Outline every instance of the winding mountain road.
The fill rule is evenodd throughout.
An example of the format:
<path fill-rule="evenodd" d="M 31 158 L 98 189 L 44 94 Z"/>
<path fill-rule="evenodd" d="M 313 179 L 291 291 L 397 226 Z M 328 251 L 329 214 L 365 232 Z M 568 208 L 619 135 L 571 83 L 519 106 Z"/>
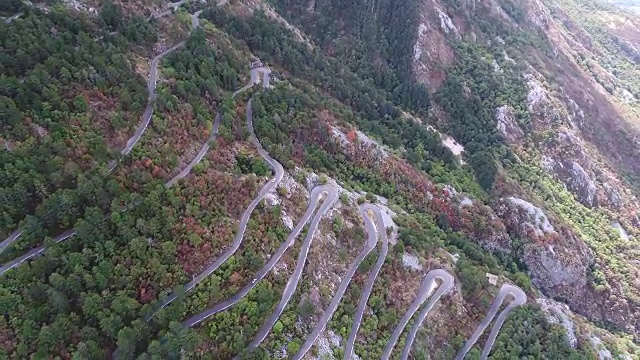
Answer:
<path fill-rule="evenodd" d="M 405 314 L 402 318 L 389 339 L 381 357 L 382 360 L 386 360 L 389 359 L 390 355 L 401 335 L 411 318 L 422 304 L 423 304 L 430 295 L 436 285 L 435 280 L 440 279 L 444 281 L 452 280 L 452 276 L 442 269 L 436 269 L 428 272 L 422 282 L 418 293 L 416 297 Z M 452 285 L 444 283 L 439 287 L 448 289 Z M 443 291 L 437 297 L 433 296 L 436 302 L 445 291 Z"/>
<path fill-rule="evenodd" d="M 275 176 L 263 186 L 258 195 L 249 205 L 243 214 L 240 220 L 238 231 L 232 243 L 229 248 L 208 267 L 185 285 L 180 294 L 173 293 L 163 301 L 158 310 L 167 306 L 181 295 L 190 291 L 203 280 L 211 274 L 230 257 L 237 251 L 242 242 L 247 225 L 250 218 L 251 214 L 257 206 L 275 187 L 282 179 L 284 175 L 284 170 L 282 166 L 266 152 L 257 139 L 253 130 L 252 114 L 251 99 L 247 103 L 246 115 L 247 117 L 247 125 L 250 132 L 251 141 L 257 149 L 260 155 L 266 160 L 269 165 L 275 172 Z"/>
<path fill-rule="evenodd" d="M 296 290 L 298 283 L 302 275 L 307 256 L 311 246 L 314 234 L 309 231 L 306 236 L 304 242 L 300 251 L 294 272 L 289 279 L 285 287 L 281 300 L 269 318 L 265 322 L 256 335 L 253 341 L 248 345 L 247 349 L 252 350 L 258 347 L 266 337 L 284 310 Z M 326 204 L 327 208 L 333 205 L 337 200 L 339 196 L 339 192 L 337 188 L 333 187 L 326 187 L 327 196 L 324 201 L 323 206 Z M 313 219 L 319 221 L 319 217 Z"/>
<path fill-rule="evenodd" d="M 154 110 L 154 103 L 156 98 L 156 94 L 155 92 L 157 83 L 158 67 L 159 62 L 166 56 L 186 44 L 186 41 L 181 41 L 163 52 L 152 59 L 149 75 L 148 84 L 148 91 L 149 93 L 147 106 L 141 118 L 142 120 L 136 129 L 132 137 L 127 142 L 125 146 L 121 151 L 121 155 L 128 155 L 139 140 L 151 121 Z"/>
<path fill-rule="evenodd" d="M 493 326 L 489 336 L 486 342 L 481 355 L 481 359 L 487 359 L 493 345 L 501 328 L 510 312 L 517 307 L 522 305 L 526 303 L 526 295 L 523 293 L 524 296 L 520 297 L 516 295 L 515 299 L 511 301 L 507 307 L 499 314 L 497 319 Z"/>
<path fill-rule="evenodd" d="M 158 71 L 157 67 L 161 59 L 179 48 L 185 45 L 186 41 L 181 41 L 152 59 L 147 87 L 149 93 L 147 106 L 141 118 L 141 121 L 133 135 L 121 151 L 122 155 L 128 155 L 139 140 L 149 124 L 153 114 L 156 95 L 155 90 L 156 90 Z M 210 137 L 196 157 L 185 169 L 165 185 L 169 187 L 187 175 L 191 170 L 202 158 L 209 148 L 209 143 L 217 134 L 220 119 L 218 113 Z M 31 250 L 18 258 L 10 262 L 0 266 L 0 275 L 43 252 L 45 246 L 41 246 Z M 23 235 L 25 229 L 17 229 L 6 239 L 0 243 L 0 253 L 2 252 Z M 75 235 L 75 229 L 71 229 L 54 238 L 54 242 L 58 243 Z M 199 23 L 198 18 L 202 10 L 192 14 L 192 31 L 196 29 Z M 109 163 L 109 174 L 113 171 L 119 162 L 114 160 Z"/>
<path fill-rule="evenodd" d="M 401 360 L 404 360 L 408 359 L 409 354 L 417 333 L 428 314 L 438 300 L 454 286 L 454 277 L 446 271 L 440 269 L 434 270 L 436 273 L 434 280 L 439 279 L 441 283 L 435 293 L 430 297 L 429 301 L 421 311 L 419 314 L 406 338 L 404 347 L 401 356 Z"/>
<path fill-rule="evenodd" d="M 217 313 L 225 310 L 234 305 L 247 295 L 274 267 L 288 248 L 292 246 L 295 240 L 311 217 L 313 216 L 312 220 L 305 238 L 305 243 L 310 241 L 319 224 L 320 220 L 332 205 L 329 197 L 325 197 L 319 209 L 316 211 L 320 196 L 328 194 L 333 188 L 326 186 L 318 186 L 313 189 L 310 198 L 308 206 L 306 211 L 287 239 L 265 265 L 255 276 L 256 281 L 253 281 L 245 286 L 234 296 L 195 316 L 189 318 L 182 323 L 187 327 L 192 327 L 198 324 Z"/>
<path fill-rule="evenodd" d="M 188 175 L 194 166 L 200 162 L 210 147 L 210 145 L 217 135 L 221 119 L 219 112 L 215 118 L 212 130 L 209 137 L 194 159 L 178 174 L 167 182 L 165 186 L 169 188 Z M 45 248 L 44 245 L 31 250 L 25 254 L 14 260 L 1 266 L 0 267 L 0 275 L 28 260 L 42 254 Z M 53 239 L 55 243 L 58 243 L 74 236 L 76 233 L 76 229 L 71 229 L 59 235 Z M 16 231 L 12 236 L 15 237 L 11 241 L 13 241 L 22 234 L 22 229 L 20 232 Z M 0 244 L 0 253 L 6 245 L 5 246 L 6 239 L 4 242 Z"/>
<path fill-rule="evenodd" d="M 456 355 L 455 360 L 462 360 L 482 334 L 494 317 L 507 296 L 510 296 L 514 298 L 504 310 L 500 314 L 496 322 L 493 327 L 489 337 L 483 349 L 481 359 L 486 359 L 496 338 L 498 333 L 508 314 L 516 307 L 526 303 L 526 294 L 518 287 L 508 284 L 503 284 L 498 294 L 494 300 L 487 314 L 476 330 L 465 344 L 463 348 Z"/>
<path fill-rule="evenodd" d="M 376 221 L 374 229 L 367 221 L 367 217 L 365 217 L 365 224 L 369 237 L 375 236 L 376 238 L 380 235 L 382 244 L 382 249 L 374 267 L 370 274 L 363 290 L 354 316 L 354 320 L 350 334 L 345 345 L 344 360 L 351 360 L 353 356 L 355 340 L 360 326 L 368 300 L 371 294 L 374 283 L 385 261 L 388 251 L 388 240 L 384 223 L 380 209 L 376 206 L 369 204 L 363 204 L 365 210 L 372 211 L 375 215 Z"/>
<path fill-rule="evenodd" d="M 369 235 L 368 240 L 363 249 L 358 255 L 348 270 L 341 282 L 329 305 L 320 318 L 314 329 L 305 342 L 300 348 L 298 352 L 293 358 L 295 360 L 300 360 L 311 348 L 319 336 L 324 330 L 326 325 L 333 315 L 339 304 L 350 282 L 358 267 L 369 253 L 376 247 L 377 239 L 377 232 L 372 220 L 367 214 L 368 210 L 373 211 L 378 208 L 370 204 L 362 204 L 359 208 L 364 219 L 366 230 Z"/>

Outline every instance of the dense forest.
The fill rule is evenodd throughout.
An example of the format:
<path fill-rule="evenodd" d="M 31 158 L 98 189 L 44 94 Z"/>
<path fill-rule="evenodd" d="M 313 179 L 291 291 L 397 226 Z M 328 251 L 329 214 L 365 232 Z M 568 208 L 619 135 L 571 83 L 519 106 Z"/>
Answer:
<path fill-rule="evenodd" d="M 94 206 L 106 209 L 110 202 L 109 197 L 98 196 L 95 189 L 108 190 L 113 188 L 105 182 L 106 165 L 113 156 L 117 133 L 131 130 L 146 104 L 146 88 L 141 77 L 135 74 L 127 55 L 130 48 L 141 42 L 153 41 L 155 36 L 148 24 L 135 19 L 119 19 L 123 26 L 131 28 L 132 37 L 117 37 L 114 42 L 101 42 L 93 39 L 99 35 L 86 20 L 63 13 L 54 12 L 47 16 L 35 10 L 29 10 L 20 19 L 9 24 L 1 24 L 4 30 L 0 41 L 4 50 L 1 55 L 0 102 L 4 113 L 0 136 L 7 151 L 0 153 L 3 168 L 0 187 L 0 235 L 5 236 L 23 220 L 29 229 L 27 236 L 54 235 L 69 228 L 87 208 Z M 113 106 L 107 114 L 89 108 L 89 103 L 102 107 Z"/>
<path fill-rule="evenodd" d="M 305 1 L 291 0 L 278 0 L 273 2 L 277 10 L 306 32 L 324 51 L 348 66 L 351 71 L 361 79 L 371 79 L 376 86 L 389 92 L 391 100 L 425 116 L 429 107 L 429 93 L 424 85 L 416 82 L 411 69 L 412 50 L 416 35 L 412 30 L 416 28 L 419 2 L 414 0 L 406 1 L 391 0 L 375 1 L 360 0 L 342 1 L 331 0 L 314 2 L 311 10 Z"/>

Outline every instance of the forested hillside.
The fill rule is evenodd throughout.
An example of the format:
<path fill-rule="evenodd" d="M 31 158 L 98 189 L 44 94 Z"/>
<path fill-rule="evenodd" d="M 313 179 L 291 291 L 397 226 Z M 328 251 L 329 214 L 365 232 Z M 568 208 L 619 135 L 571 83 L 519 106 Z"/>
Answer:
<path fill-rule="evenodd" d="M 640 359 L 640 129 L 639 19 L 608 4 L 587 0 L 466 1 L 452 0 L 355 0 L 189 1 L 51 0 L 33 3 L 14 0 L 0 3 L 0 314 L 0 358 L 145 359 L 336 359 Z"/>

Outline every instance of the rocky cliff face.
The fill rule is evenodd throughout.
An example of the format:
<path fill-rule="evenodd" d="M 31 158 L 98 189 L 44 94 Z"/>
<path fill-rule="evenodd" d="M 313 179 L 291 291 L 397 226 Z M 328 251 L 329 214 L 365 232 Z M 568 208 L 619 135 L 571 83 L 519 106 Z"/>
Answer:
<path fill-rule="evenodd" d="M 526 125 L 519 120 L 518 110 L 505 102 L 492 109 L 497 130 L 518 158 L 543 171 L 574 195 L 576 203 L 570 207 L 592 209 L 591 216 L 603 218 L 603 224 L 625 224 L 625 237 L 614 228 L 601 230 L 602 236 L 582 237 L 589 220 L 579 223 L 549 211 L 558 200 L 554 193 L 536 193 L 544 200 L 534 205 L 522 199 L 527 197 L 527 185 L 510 187 L 492 207 L 504 222 L 510 235 L 525 240 L 524 248 L 520 255 L 527 266 L 535 284 L 547 294 L 565 301 L 573 309 L 593 320 L 600 320 L 639 335 L 640 288 L 619 279 L 612 255 L 604 256 L 603 247 L 611 247 L 612 253 L 633 249 L 630 254 L 617 259 L 633 270 L 640 264 L 639 245 L 634 239 L 624 245 L 619 239 L 629 239 L 628 228 L 638 237 L 637 212 L 640 207 L 640 83 L 640 58 L 638 48 L 640 36 L 640 19 L 602 5 L 579 3 L 569 0 L 527 0 L 516 3 L 508 0 L 463 1 L 429 0 L 423 2 L 414 50 L 413 69 L 416 77 L 428 85 L 434 93 L 464 55 L 455 44 L 475 44 L 492 50 L 493 57 L 483 56 L 498 73 L 504 71 L 501 65 L 512 64 L 517 70 L 517 75 L 526 88 Z M 488 22 L 507 33 L 522 31 L 535 37 L 539 43 L 517 45 L 521 56 L 488 26 Z M 445 125 L 449 119 L 439 116 L 436 123 Z M 598 285 L 598 277 L 604 277 L 607 286 Z"/>
<path fill-rule="evenodd" d="M 526 264 L 534 284 L 545 293 L 562 300 L 579 313 L 586 314 L 591 320 L 606 321 L 634 332 L 633 320 L 630 324 L 629 319 L 637 319 L 638 316 L 626 300 L 622 288 L 616 285 L 607 288 L 594 286 L 592 272 L 597 263 L 593 252 L 577 234 L 565 226 L 554 226 L 542 209 L 523 199 L 512 197 L 499 200 L 496 207 L 499 216 L 503 218 L 511 237 L 525 239 L 522 258 Z"/>

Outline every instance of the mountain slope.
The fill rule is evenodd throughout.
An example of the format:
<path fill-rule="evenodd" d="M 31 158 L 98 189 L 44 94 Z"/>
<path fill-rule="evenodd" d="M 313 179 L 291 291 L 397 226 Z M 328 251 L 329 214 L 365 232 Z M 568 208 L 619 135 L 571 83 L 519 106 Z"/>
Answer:
<path fill-rule="evenodd" d="M 535 243 L 526 245 L 521 256 L 537 284 L 551 295 L 561 297 L 582 314 L 638 335 L 638 312 L 640 289 L 636 281 L 638 274 L 638 199 L 640 179 L 640 102 L 638 98 L 638 19 L 602 4 L 586 1 L 528 1 L 517 3 L 506 0 L 481 3 L 470 1 L 411 1 L 401 5 L 383 1 L 348 1 L 349 12 L 338 11 L 338 4 L 330 1 L 284 1 L 275 1 L 277 8 L 296 24 L 311 34 L 327 55 L 341 59 L 364 76 L 372 76 L 375 83 L 385 85 L 385 79 L 378 79 L 376 69 L 407 78 L 405 61 L 411 61 L 411 78 L 425 84 L 434 95 L 433 105 L 425 120 L 448 132 L 466 147 L 465 156 L 474 169 L 479 183 L 492 192 L 491 198 L 526 197 L 547 209 L 564 228 L 562 235 L 554 231 L 545 239 L 518 228 L 523 218 L 513 221 L 513 211 L 501 212 L 507 223 L 514 223 L 509 234 Z M 402 38 L 402 50 L 384 54 L 375 46 L 380 40 Z M 565 282 L 552 276 L 557 270 L 571 274 Z M 572 192 L 577 202 L 557 186 L 558 182 Z M 501 169 L 491 170 L 492 159 L 501 161 Z M 393 26 L 394 16 L 401 17 L 404 27 Z M 625 235 L 618 235 L 610 225 L 623 229 Z M 494 207 L 501 209 L 505 201 L 496 201 Z M 413 47 L 407 47 L 407 37 L 413 39 Z"/>
<path fill-rule="evenodd" d="M 170 8 L 166 2 L 85 2 L 99 14 L 72 5 L 38 4 L 48 11 L 24 7 L 25 14 L 3 26 L 1 65 L 8 71 L 0 91 L 1 109 L 10 109 L 11 122 L 0 127 L 5 150 L 0 156 L 11 178 L 1 178 L 3 236 L 22 228 L 26 233 L 0 254 L 7 261 L 38 244 L 47 247 L 42 256 L 6 272 L 1 280 L 0 354 L 7 357 L 156 358 L 288 358 L 294 356 L 317 326 L 325 327 L 306 357 L 341 358 L 358 304 L 382 244 L 361 262 L 328 325 L 318 323 L 370 232 L 359 204 L 378 209 L 384 220 L 375 229 L 387 232 L 388 251 L 372 286 L 354 348 L 360 358 L 380 358 L 390 336 L 421 289 L 421 277 L 432 269 L 451 273 L 455 285 L 431 308 L 411 350 L 411 358 L 452 359 L 479 325 L 503 283 L 521 288 L 528 302 L 510 313 L 491 351 L 490 358 L 632 359 L 640 356 L 640 266 L 639 171 L 637 17 L 591 1 L 353 0 L 275 0 L 271 1 L 189 2 L 150 21 L 136 17 L 152 8 Z M 121 157 L 109 148 L 112 126 L 127 135 L 137 123 L 147 93 L 142 85 L 151 58 L 183 40 L 185 44 L 160 62 L 157 72 L 157 96 L 150 124 L 130 154 Z M 312 228 L 304 227 L 291 246 L 284 243 L 313 200 L 338 195 Z M 191 290 L 182 288 L 228 250 L 239 234 L 243 240 L 231 256 Z M 283 298 L 288 297 L 279 317 L 254 353 L 247 346 Z M 189 330 L 181 322 L 224 303 L 240 291 L 246 296 Z M 169 187 L 164 183 L 184 168 L 208 139 L 215 139 L 203 158 L 186 177 Z M 271 88 L 253 85 L 249 64 L 271 71 Z M 260 146 L 285 169 L 281 181 L 274 180 Z M 54 245 L 47 236 L 74 227 L 77 235 Z M 256 276 L 276 253 L 283 256 L 263 279 Z M 119 95 L 116 101 L 96 101 L 89 90 Z M 36 50 L 33 33 L 52 50 L 49 58 Z M 112 159 L 119 161 L 114 173 L 93 169 Z M 131 78 L 126 87 L 108 87 L 115 76 Z M 259 195 L 265 197 L 243 221 L 248 203 Z M 486 335 L 471 350 L 467 358 L 479 357 Z M 67 61 L 63 50 L 72 46 L 83 50 Z M 399 357 L 405 341 L 402 335 L 390 357 Z M 320 184 L 334 195 L 311 195 Z M 169 293 L 177 296 L 172 304 L 159 310 Z M 49 161 L 39 145 L 51 150 L 57 161 Z M 47 173 L 51 169 L 69 176 L 72 182 Z M 38 90 L 43 79 L 50 85 L 42 95 Z M 297 287 L 288 285 L 295 272 Z"/>

